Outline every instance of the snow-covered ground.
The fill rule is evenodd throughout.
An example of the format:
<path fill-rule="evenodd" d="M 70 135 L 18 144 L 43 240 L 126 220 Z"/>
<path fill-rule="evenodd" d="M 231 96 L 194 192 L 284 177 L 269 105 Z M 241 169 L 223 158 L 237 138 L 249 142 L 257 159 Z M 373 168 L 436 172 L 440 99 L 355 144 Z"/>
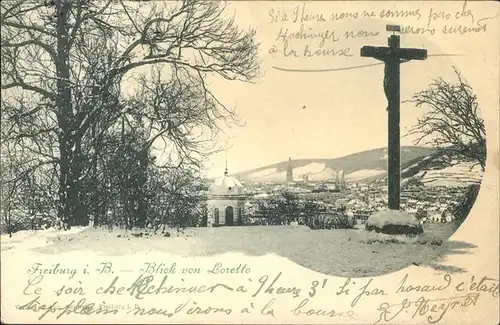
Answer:
<path fill-rule="evenodd" d="M 386 171 L 381 169 L 362 169 L 364 170 L 359 170 L 352 173 L 346 175 L 344 179 L 352 181 L 355 180 L 359 180 L 375 176 L 382 175 L 386 173 Z"/>
<path fill-rule="evenodd" d="M 416 179 L 429 186 L 438 186 L 461 187 L 480 182 L 483 174 L 479 165 L 474 166 L 469 162 L 461 162 L 455 161 L 455 165 L 436 169 L 422 169 L 415 175 L 402 180 L 404 182 L 410 179 Z M 309 181 L 316 182 L 322 182 L 336 179 L 337 171 L 327 166 L 323 163 L 312 162 L 306 165 L 294 168 L 293 173 L 294 181 L 303 181 L 306 175 Z M 276 168 L 267 168 L 244 176 L 245 180 L 257 182 L 284 182 L 286 179 L 286 171 L 280 171 Z M 384 169 L 361 169 L 345 175 L 345 180 L 351 182 L 360 182 L 369 180 L 375 177 L 384 176 L 386 172 Z M 402 170 L 403 174 L 419 167 L 419 163 L 416 163 Z M 423 161 L 432 159 L 431 155 L 421 159 Z M 386 159 L 385 155 L 382 159 Z"/>
<path fill-rule="evenodd" d="M 473 163 L 458 163 L 458 164 L 441 169 L 435 170 L 426 170 L 425 173 L 420 173 L 417 177 L 424 185 L 431 186 L 461 187 L 480 182 L 483 174 L 479 165 L 473 166 Z"/>
<path fill-rule="evenodd" d="M 294 177 L 305 175 L 309 175 L 314 174 L 321 173 L 325 168 L 326 167 L 324 163 L 311 163 L 304 166 L 293 168 Z"/>
<path fill-rule="evenodd" d="M 337 171 L 332 169 L 328 167 L 323 163 L 311 163 L 304 166 L 293 168 L 293 175 L 294 181 L 303 181 L 307 174 L 309 181 L 317 182 L 331 180 L 336 178 Z M 255 172 L 254 172 L 243 177 L 244 180 L 261 182 L 284 182 L 286 179 L 286 171 L 279 171 L 275 168 L 270 168 Z"/>
<path fill-rule="evenodd" d="M 456 230 L 452 224 L 425 224 L 424 234 L 411 238 L 403 236 L 392 236 L 367 231 L 363 229 L 339 230 L 312 230 L 303 226 L 268 226 L 201 228 L 188 228 L 183 235 L 171 230 L 171 237 L 165 237 L 161 234 L 136 236 L 140 231 L 109 230 L 93 228 L 76 228 L 66 232 L 59 232 L 52 229 L 43 231 L 15 233 L 11 239 L 6 235 L 1 235 L 2 257 L 23 250 L 28 250 L 44 254 L 60 254 L 74 252 L 87 252 L 88 254 L 114 256 L 142 253 L 163 252 L 183 256 L 207 256 L 231 252 L 237 252 L 253 256 L 261 256 L 269 253 L 280 255 L 300 265 L 322 273 L 340 276 L 371 276 L 396 271 L 413 263 L 424 266 L 429 265 L 439 269 L 439 259 L 455 252 L 463 253 L 467 247 L 458 247 L 456 242 L 445 240 Z"/>
<path fill-rule="evenodd" d="M 268 169 L 261 171 L 253 173 L 244 177 L 244 180 L 246 180 L 254 182 L 284 182 L 286 178 L 286 171 L 278 172 L 276 168 L 272 169 Z"/>
<path fill-rule="evenodd" d="M 245 178 L 252 179 L 257 179 L 274 174 L 277 172 L 277 168 L 269 168 L 267 169 L 266 169 L 254 172 L 251 174 L 245 177 Z"/>
<path fill-rule="evenodd" d="M 67 231 L 61 231 L 54 228 L 33 231 L 31 230 L 20 231 L 13 234 L 11 238 L 8 234 L 0 235 L 0 245 L 1 251 L 16 249 L 22 250 L 38 248 L 48 245 L 56 238 L 60 238 L 60 236 L 71 236 L 87 229 L 87 227 L 74 227 Z"/>
<path fill-rule="evenodd" d="M 327 167 L 320 172 L 315 174 L 310 175 L 309 178 L 310 181 L 318 182 L 330 180 L 334 180 L 336 177 L 336 175 L 337 171 L 332 169 L 332 168 Z"/>
<path fill-rule="evenodd" d="M 286 179 L 286 171 L 281 171 L 283 172 L 277 172 L 263 177 L 258 179 L 259 181 L 263 182 L 267 181 L 272 182 L 284 182 Z"/>
<path fill-rule="evenodd" d="M 367 224 L 369 223 L 373 226 L 381 228 L 387 225 L 407 225 L 416 226 L 420 225 L 419 221 L 411 214 L 405 211 L 393 210 L 383 210 L 375 213 L 367 220 Z"/>

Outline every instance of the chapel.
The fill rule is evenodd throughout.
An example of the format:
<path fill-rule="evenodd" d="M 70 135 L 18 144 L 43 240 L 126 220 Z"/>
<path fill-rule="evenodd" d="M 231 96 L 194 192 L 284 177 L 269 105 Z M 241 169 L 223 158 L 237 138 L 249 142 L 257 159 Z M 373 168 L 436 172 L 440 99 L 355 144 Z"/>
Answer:
<path fill-rule="evenodd" d="M 209 227 L 228 226 L 241 225 L 244 205 L 246 197 L 244 193 L 242 184 L 235 178 L 228 175 L 227 163 L 224 176 L 216 179 L 210 188 L 209 199 L 207 203 L 207 226 Z"/>

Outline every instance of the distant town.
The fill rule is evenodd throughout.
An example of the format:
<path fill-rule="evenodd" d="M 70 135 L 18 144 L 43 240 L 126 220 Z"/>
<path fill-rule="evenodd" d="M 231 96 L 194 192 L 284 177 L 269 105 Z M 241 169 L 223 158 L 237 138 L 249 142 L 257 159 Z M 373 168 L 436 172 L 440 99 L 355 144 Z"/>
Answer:
<path fill-rule="evenodd" d="M 307 225 L 313 228 L 351 228 L 358 224 L 363 224 L 373 212 L 387 209 L 387 191 L 386 176 L 366 181 L 346 181 L 343 170 L 336 171 L 334 179 L 325 181 L 310 181 L 306 174 L 294 177 L 291 157 L 284 178 L 282 182 L 261 182 L 241 181 L 237 178 L 226 174 L 202 194 L 207 196 L 209 204 L 207 210 L 208 220 L 202 220 L 202 226 L 245 225 L 275 225 L 292 224 Z M 455 218 L 454 211 L 462 200 L 470 182 L 459 183 L 455 186 L 429 186 L 418 181 L 406 180 L 401 186 L 401 209 L 417 217 L 421 223 L 433 223 L 452 222 Z M 236 222 L 233 219 L 233 206 L 238 206 Z M 231 204 L 232 200 L 237 200 L 238 204 Z M 214 215 L 215 210 L 216 218 L 209 218 Z M 214 192 L 218 193 L 214 200 Z"/>
<path fill-rule="evenodd" d="M 335 212 L 345 207 L 347 213 L 356 219 L 365 220 L 375 211 L 385 209 L 387 205 L 387 189 L 384 181 L 369 184 L 361 183 L 349 183 L 344 186 L 337 186 L 331 183 L 314 184 L 310 183 L 294 183 L 286 185 L 266 184 L 262 185 L 252 184 L 247 185 L 249 196 L 245 206 L 246 212 L 254 217 L 267 217 L 258 208 L 258 200 L 278 195 L 284 191 L 288 191 L 297 195 L 300 203 L 304 203 L 308 200 L 312 200 L 321 207 L 321 211 L 327 214 Z M 432 222 L 453 221 L 451 216 L 440 218 L 444 213 L 453 209 L 458 203 L 464 192 L 463 188 L 429 187 L 422 185 L 408 185 L 402 187 L 401 208 L 409 213 L 416 214 L 419 210 L 427 211 L 428 217 L 422 220 Z"/>

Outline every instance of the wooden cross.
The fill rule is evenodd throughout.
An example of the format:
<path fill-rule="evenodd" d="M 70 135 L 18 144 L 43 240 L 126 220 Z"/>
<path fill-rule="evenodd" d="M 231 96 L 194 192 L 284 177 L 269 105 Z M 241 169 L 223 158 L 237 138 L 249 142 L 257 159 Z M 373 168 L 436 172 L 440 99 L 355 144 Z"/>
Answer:
<path fill-rule="evenodd" d="M 400 64 L 412 60 L 426 60 L 428 51 L 424 49 L 400 48 L 400 36 L 393 34 L 388 39 L 388 47 L 362 46 L 361 51 L 361 57 L 372 57 L 385 63 L 384 91 L 388 101 L 388 178 L 388 205 L 389 209 L 399 210 L 400 206 Z M 399 32 L 401 26 L 390 25 L 386 25 L 386 31 Z"/>

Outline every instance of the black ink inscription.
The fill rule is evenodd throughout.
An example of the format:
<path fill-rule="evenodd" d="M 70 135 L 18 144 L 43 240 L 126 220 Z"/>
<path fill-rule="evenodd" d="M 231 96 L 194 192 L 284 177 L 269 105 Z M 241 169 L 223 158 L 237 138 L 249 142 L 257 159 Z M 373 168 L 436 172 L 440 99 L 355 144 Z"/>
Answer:
<path fill-rule="evenodd" d="M 448 311 L 452 310 L 458 307 L 464 309 L 471 306 L 475 306 L 479 298 L 479 294 L 474 294 L 472 293 L 467 295 L 442 299 L 435 299 L 433 300 L 421 297 L 415 301 L 409 301 L 408 299 L 404 299 L 400 304 L 390 305 L 387 303 L 382 303 L 377 310 L 380 311 L 379 319 L 374 323 L 377 324 L 383 322 L 393 322 L 397 316 L 404 312 L 407 313 L 413 311 L 412 318 L 413 319 L 418 316 L 422 317 L 426 316 L 427 321 L 430 323 L 436 323 L 442 320 Z"/>
<path fill-rule="evenodd" d="M 78 301 L 72 300 L 69 304 L 61 305 L 57 300 L 50 304 L 40 303 L 40 295 L 27 303 L 17 307 L 20 311 L 30 311 L 42 314 L 37 318 L 41 320 L 50 314 L 56 314 L 56 319 L 59 319 L 65 315 L 69 315 L 74 314 L 81 315 L 104 314 L 102 315 L 113 314 L 118 314 L 118 309 L 109 309 L 101 307 L 92 302 L 87 302 L 85 297 Z"/>

